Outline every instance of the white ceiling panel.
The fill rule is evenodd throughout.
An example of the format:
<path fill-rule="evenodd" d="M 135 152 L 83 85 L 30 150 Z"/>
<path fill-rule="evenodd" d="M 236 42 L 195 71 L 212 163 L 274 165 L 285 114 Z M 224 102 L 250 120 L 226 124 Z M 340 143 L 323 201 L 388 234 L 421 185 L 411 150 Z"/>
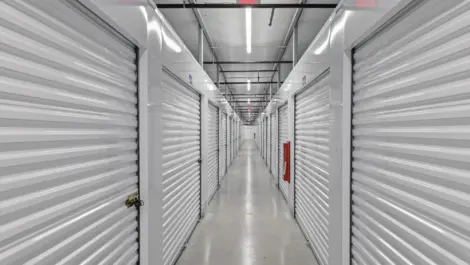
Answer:
<path fill-rule="evenodd" d="M 209 47 L 205 41 L 204 58 L 205 62 L 213 62 L 214 60 L 211 50 L 215 51 L 221 61 L 275 61 L 280 51 L 285 47 L 286 51 L 281 60 L 292 61 L 292 40 L 286 47 L 282 46 L 296 9 L 275 9 L 271 27 L 269 25 L 272 9 L 252 9 L 252 51 L 250 55 L 246 51 L 246 40 L 245 9 L 238 9 L 199 9 L 203 21 L 213 41 L 213 47 Z M 277 73 L 267 72 L 257 73 L 258 70 L 270 70 L 274 69 L 274 64 L 222 64 L 224 71 L 254 71 L 249 72 L 225 73 L 228 82 L 243 82 L 243 84 L 230 84 L 231 92 L 237 94 L 242 94 L 241 99 L 247 101 L 247 95 L 262 94 L 269 91 L 269 84 L 255 84 L 259 77 L 260 81 L 270 81 L 272 74 L 277 82 Z M 162 12 L 186 45 L 196 58 L 198 50 L 198 23 L 192 9 L 162 9 Z M 311 43 L 334 9 L 304 9 L 298 23 L 298 42 L 299 59 Z M 205 64 L 204 68 L 213 81 L 217 82 L 217 66 L 213 64 Z M 281 81 L 285 80 L 293 68 L 291 64 L 281 64 Z M 263 0 L 262 3 L 299 3 L 299 0 Z M 311 0 L 307 3 L 338 3 L 340 0 Z M 203 3 L 237 3 L 232 0 L 210 0 Z M 157 3 L 181 3 L 181 0 L 156 0 Z M 253 95 L 251 106 L 261 106 L 257 99 Z M 247 91 L 246 79 L 251 79 L 251 90 Z M 273 94 L 277 91 L 277 84 L 271 84 Z M 219 90 L 224 93 L 227 85 L 220 85 Z M 220 82 L 222 83 L 226 81 L 220 73 Z M 253 109 L 253 117 L 257 116 L 257 110 Z M 247 102 L 240 105 L 247 108 Z"/>
<path fill-rule="evenodd" d="M 198 24 L 192 10 L 188 9 L 162 9 L 162 12 L 168 21 L 188 48 L 192 53 L 197 60 L 198 57 Z M 214 60 L 213 56 L 206 39 L 204 39 L 204 61 L 212 61 Z"/>

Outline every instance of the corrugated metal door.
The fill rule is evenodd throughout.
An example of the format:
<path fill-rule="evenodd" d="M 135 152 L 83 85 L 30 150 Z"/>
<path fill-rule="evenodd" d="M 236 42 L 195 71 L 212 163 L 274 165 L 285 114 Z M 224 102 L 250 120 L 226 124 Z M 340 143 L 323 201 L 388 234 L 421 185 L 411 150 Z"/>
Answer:
<path fill-rule="evenodd" d="M 283 144 L 288 141 L 288 105 L 286 104 L 279 108 L 278 135 L 279 133 L 279 145 L 278 149 L 279 155 L 279 162 L 278 164 L 279 168 L 278 172 L 279 178 L 279 187 L 286 200 L 288 196 L 288 183 L 283 180 L 284 172 L 284 149 Z"/>
<path fill-rule="evenodd" d="M 352 230 L 352 263 L 357 264 L 470 264 L 470 133 L 470 85 L 470 4 L 465 3 L 447 12 L 440 10 L 439 1 L 430 1 L 424 5 L 410 10 L 394 21 L 390 26 L 361 46 L 354 52 L 353 121 Z"/>
<path fill-rule="evenodd" d="M 208 145 L 208 174 L 209 188 L 208 199 L 210 200 L 217 189 L 219 183 L 218 180 L 219 170 L 218 172 L 219 164 L 219 116 L 219 112 L 218 107 L 214 106 L 209 103 L 209 108 Z"/>
<path fill-rule="evenodd" d="M 231 164 L 232 159 L 232 147 L 233 149 L 232 140 L 233 136 L 232 129 L 232 119 L 233 118 L 229 117 L 228 122 L 228 141 L 229 141 L 228 145 L 228 149 L 227 162 L 228 168 Z"/>
<path fill-rule="evenodd" d="M 138 213 L 135 207 L 126 208 L 125 203 L 128 196 L 138 192 L 137 136 L 136 48 L 79 4 L 59 1 L 5 1 L 0 1 L 0 204 L 0 264 L 138 264 Z"/>
<path fill-rule="evenodd" d="M 276 139 L 276 133 L 277 116 L 277 112 L 274 112 L 271 116 L 271 164 L 271 172 L 273 177 L 277 176 L 277 172 L 276 168 L 278 167 L 276 163 L 277 159 L 277 154 L 276 149 L 278 145 Z"/>
<path fill-rule="evenodd" d="M 260 136 L 261 150 L 261 157 L 264 158 L 264 123 L 265 122 L 261 121 L 260 131 L 261 137 Z"/>
<path fill-rule="evenodd" d="M 237 124 L 237 150 L 239 150 L 241 141 L 241 134 L 240 125 L 240 121 L 238 121 Z"/>
<path fill-rule="evenodd" d="M 175 262 L 197 223 L 200 217 L 201 193 L 200 188 L 201 182 L 200 161 L 201 157 L 200 142 L 201 137 L 200 132 L 201 128 L 200 115 L 200 95 L 194 91 L 190 87 L 166 69 L 163 76 L 163 102 L 162 106 L 163 116 L 163 187 L 164 191 L 163 206 L 164 235 L 163 244 L 164 265 L 169 265 Z"/>
<path fill-rule="evenodd" d="M 329 139 L 332 121 L 332 113 L 329 102 L 330 88 L 328 82 L 328 72 L 326 72 L 311 83 L 295 97 L 295 209 L 296 217 L 319 262 L 324 265 L 328 264 L 328 251 L 329 234 L 328 230 L 329 200 L 329 176 L 330 148 Z"/>
<path fill-rule="evenodd" d="M 264 159 L 266 164 L 268 163 L 269 153 L 269 141 L 268 143 L 269 135 L 269 127 L 270 127 L 268 122 L 268 118 L 266 116 L 264 120 L 265 128 L 265 140 L 264 138 L 265 144 L 265 155 Z"/>
<path fill-rule="evenodd" d="M 231 157 L 233 163 L 233 161 L 235 156 L 236 150 L 236 136 L 237 138 L 236 131 L 236 121 L 234 118 L 232 121 L 232 136 L 233 134 L 232 141 L 232 154 L 231 152 L 232 158 Z"/>
<path fill-rule="evenodd" d="M 221 170 L 220 179 L 222 179 L 224 175 L 225 176 L 227 169 L 227 124 L 227 116 L 224 112 L 222 115 L 222 131 L 223 129 L 222 145 L 223 149 L 222 154 L 222 158 L 220 162 L 221 166 Z"/>
<path fill-rule="evenodd" d="M 261 124 L 258 124 L 257 130 L 258 129 L 256 136 L 256 141 L 259 149 L 261 150 L 260 140 L 261 138 Z"/>
<path fill-rule="evenodd" d="M 268 122 L 268 128 L 267 141 L 268 145 L 267 146 L 267 150 L 268 154 L 266 164 L 267 162 L 268 170 L 271 171 L 271 160 L 272 154 L 271 150 L 272 146 L 272 128 L 271 117 L 269 116 L 266 118 Z"/>
<path fill-rule="evenodd" d="M 238 149 L 239 137 L 238 122 L 237 120 L 235 124 L 236 138 L 235 144 L 236 148 L 236 154 L 238 153 Z"/>
<path fill-rule="evenodd" d="M 263 160 L 265 160 L 266 156 L 266 124 L 264 119 L 263 117 L 262 126 L 262 132 L 263 136 L 262 140 L 263 150 Z"/>

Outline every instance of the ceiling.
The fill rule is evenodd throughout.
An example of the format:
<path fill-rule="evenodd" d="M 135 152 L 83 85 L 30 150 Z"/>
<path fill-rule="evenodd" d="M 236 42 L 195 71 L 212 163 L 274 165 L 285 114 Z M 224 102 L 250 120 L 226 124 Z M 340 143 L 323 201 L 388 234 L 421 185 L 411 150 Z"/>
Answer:
<path fill-rule="evenodd" d="M 200 15 L 207 31 L 213 43 L 212 49 L 205 38 L 204 43 L 204 59 L 206 63 L 216 61 L 212 50 L 214 50 L 218 57 L 219 61 L 276 61 L 280 53 L 285 49 L 282 59 L 284 61 L 293 61 L 292 36 L 287 46 L 283 46 L 290 25 L 297 9 L 275 9 L 271 27 L 269 25 L 272 9 L 252 8 L 252 51 L 250 55 L 246 51 L 245 10 L 241 8 L 225 9 L 208 9 L 204 8 L 196 10 Z M 247 91 L 246 79 L 250 79 L 252 83 L 259 81 L 271 82 L 271 78 L 274 74 L 273 82 L 277 82 L 277 72 L 256 72 L 260 70 L 274 70 L 275 64 L 222 64 L 223 71 L 251 71 L 247 72 L 225 73 L 228 82 L 242 82 L 243 84 L 220 85 L 219 90 L 229 95 L 227 99 L 238 113 L 242 120 L 247 123 L 254 121 L 265 105 L 264 101 L 269 100 L 269 96 L 259 95 L 269 93 L 269 84 L 251 84 L 251 90 Z M 198 21 L 192 9 L 161 9 L 161 11 L 188 48 L 193 54 L 198 59 Z M 328 18 L 334 9 L 304 9 L 298 21 L 298 45 L 299 59 L 303 54 Z M 212 79 L 217 84 L 217 64 L 204 64 L 204 69 Z M 293 68 L 291 63 L 281 64 L 281 81 L 285 79 Z M 300 0 L 262 0 L 261 4 L 275 3 L 280 4 L 298 4 Z M 308 4 L 336 4 L 340 0 L 307 0 Z M 154 0 L 156 4 L 182 4 L 181 0 Z M 233 0 L 210 0 L 203 3 L 237 3 Z M 271 88 L 273 96 L 277 89 L 277 83 L 272 83 Z M 222 74 L 220 74 L 220 83 L 226 82 Z M 251 106 L 251 115 L 248 114 L 248 105 Z"/>

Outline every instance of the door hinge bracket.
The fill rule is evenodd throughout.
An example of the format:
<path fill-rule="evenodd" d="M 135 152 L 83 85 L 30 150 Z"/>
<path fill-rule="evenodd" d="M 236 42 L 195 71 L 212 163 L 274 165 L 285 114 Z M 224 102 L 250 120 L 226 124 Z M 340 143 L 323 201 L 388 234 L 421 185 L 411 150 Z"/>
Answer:
<path fill-rule="evenodd" d="M 129 195 L 125 202 L 125 206 L 126 204 L 127 208 L 129 208 L 133 206 L 137 208 L 138 209 L 145 204 L 144 203 L 142 200 L 141 201 L 137 193 L 135 193 L 130 195 Z"/>

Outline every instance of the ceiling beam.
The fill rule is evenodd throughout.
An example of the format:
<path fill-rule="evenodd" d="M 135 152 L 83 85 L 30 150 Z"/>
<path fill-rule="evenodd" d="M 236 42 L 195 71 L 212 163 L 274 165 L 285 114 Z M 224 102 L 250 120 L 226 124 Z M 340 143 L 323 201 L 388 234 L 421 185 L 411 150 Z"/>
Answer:
<path fill-rule="evenodd" d="M 216 51 L 213 47 L 215 47 L 215 45 L 208 31 L 201 14 L 198 9 L 192 9 L 193 13 L 196 18 L 197 21 L 200 28 L 202 28 L 204 35 L 209 45 L 209 47 L 213 55 L 214 59 L 214 61 L 218 61 L 220 60 L 218 55 Z M 196 4 L 196 0 L 188 0 L 189 4 Z M 224 72 L 222 74 L 223 76 L 225 81 L 227 81 L 227 77 Z M 220 68 L 220 71 L 223 71 L 223 66 L 218 64 L 218 68 Z M 232 90 L 230 86 L 228 88 L 228 93 L 229 91 L 231 95 L 232 93 L 233 95 Z M 157 0 L 153 0 L 154 4 L 158 7 L 158 5 Z"/>
<path fill-rule="evenodd" d="M 248 94 L 238 93 L 240 94 L 236 93 L 238 94 L 233 94 L 233 96 L 243 96 L 252 97 L 256 97 L 269 96 L 269 94 L 250 94 L 246 93 Z"/>
<path fill-rule="evenodd" d="M 239 99 L 237 100 L 229 100 L 229 102 L 235 102 L 246 103 L 250 104 L 249 103 L 266 102 L 264 101 L 254 100 L 250 100 L 250 102 L 246 101 L 248 100 L 242 99 L 241 100 Z"/>
<path fill-rule="evenodd" d="M 253 73 L 270 72 L 274 72 L 277 70 L 227 70 L 225 71 L 220 71 L 222 74 L 222 72 L 225 73 Z"/>
<path fill-rule="evenodd" d="M 214 64 L 218 65 L 223 64 L 291 64 L 294 62 L 292 61 L 288 61 L 276 60 L 274 61 L 215 61 L 211 62 L 207 61 L 203 63 L 206 64 Z"/>
<path fill-rule="evenodd" d="M 231 8 L 229 9 L 238 8 L 249 8 L 247 7 L 256 8 L 266 8 L 270 9 L 275 8 L 291 8 L 289 9 L 298 8 L 321 9 L 332 9 L 336 8 L 337 4 L 307 4 L 285 3 L 277 3 L 255 4 L 248 4 L 226 3 L 207 3 L 201 4 L 195 3 L 191 3 L 191 0 L 190 3 L 184 4 L 157 4 L 157 8 L 162 9 L 182 9 L 189 8 L 204 9 L 209 8 L 224 9 Z"/>
<path fill-rule="evenodd" d="M 281 60 L 285 53 L 288 45 L 293 34 L 295 27 L 297 27 L 298 23 L 303 11 L 303 6 L 305 6 L 307 2 L 307 0 L 300 0 L 298 4 L 302 7 L 298 8 L 297 8 L 295 12 L 289 25 L 288 31 L 287 32 L 281 45 L 284 48 L 281 48 L 276 58 L 276 60 Z M 273 70 L 279 70 L 280 64 L 275 64 L 273 68 Z M 271 77 L 271 81 L 274 79 L 275 73 L 273 73 Z M 266 92 L 270 86 L 266 86 L 264 91 Z M 278 91 L 274 91 L 275 94 Z"/>
<path fill-rule="evenodd" d="M 245 85 L 248 83 L 245 81 L 241 82 L 221 82 L 220 85 Z M 262 84 L 277 84 L 277 82 L 269 81 L 260 81 L 258 82 L 251 82 L 251 85 Z M 282 81 L 281 83 L 283 83 Z"/>

